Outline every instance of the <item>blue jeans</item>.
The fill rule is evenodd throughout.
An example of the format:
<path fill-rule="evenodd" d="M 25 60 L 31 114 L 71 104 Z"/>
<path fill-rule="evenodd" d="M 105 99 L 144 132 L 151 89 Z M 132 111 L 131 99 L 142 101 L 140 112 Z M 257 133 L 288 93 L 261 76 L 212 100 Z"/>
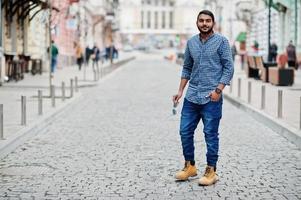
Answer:
<path fill-rule="evenodd" d="M 51 62 L 51 72 L 53 73 L 55 71 L 57 63 L 57 57 L 52 57 Z"/>
<path fill-rule="evenodd" d="M 207 165 L 215 167 L 218 159 L 219 141 L 219 132 L 218 134 L 219 123 L 222 116 L 222 106 L 223 100 L 222 98 L 217 102 L 210 101 L 209 103 L 202 105 L 195 104 L 189 101 L 185 98 L 181 114 L 180 130 L 181 142 L 182 142 L 183 154 L 186 161 L 194 161 L 194 133 L 201 118 L 204 126 L 203 132 L 204 132 L 207 149 L 207 155 L 206 153 L 207 161 Z"/>

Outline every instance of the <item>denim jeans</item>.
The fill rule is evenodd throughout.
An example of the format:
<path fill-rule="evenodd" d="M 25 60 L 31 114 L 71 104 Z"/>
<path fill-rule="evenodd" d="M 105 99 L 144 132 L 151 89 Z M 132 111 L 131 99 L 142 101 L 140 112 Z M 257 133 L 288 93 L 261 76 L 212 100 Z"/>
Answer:
<path fill-rule="evenodd" d="M 204 126 L 203 132 L 204 132 L 207 149 L 207 155 L 206 153 L 207 161 L 207 165 L 215 167 L 218 159 L 219 141 L 219 132 L 218 134 L 219 123 L 222 116 L 222 105 L 223 101 L 222 97 L 218 102 L 209 101 L 211 102 L 201 105 L 192 103 L 185 98 L 181 114 L 180 130 L 181 142 L 182 142 L 183 154 L 186 161 L 191 161 L 195 159 L 194 154 L 194 133 L 201 118 Z"/>
<path fill-rule="evenodd" d="M 51 72 L 53 73 L 55 71 L 57 63 L 57 57 L 52 57 L 51 62 Z"/>

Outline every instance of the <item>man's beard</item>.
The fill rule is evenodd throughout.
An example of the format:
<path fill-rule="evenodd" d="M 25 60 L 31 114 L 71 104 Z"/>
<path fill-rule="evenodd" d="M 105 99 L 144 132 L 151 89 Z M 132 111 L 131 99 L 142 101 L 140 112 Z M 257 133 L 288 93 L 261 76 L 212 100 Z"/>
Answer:
<path fill-rule="evenodd" d="M 199 26 L 198 28 L 201 34 L 207 35 L 211 33 L 213 30 L 213 26 L 211 27 L 209 28 L 210 27 L 206 27 L 210 29 L 207 30 L 209 31 L 202 31 L 202 30 Z"/>

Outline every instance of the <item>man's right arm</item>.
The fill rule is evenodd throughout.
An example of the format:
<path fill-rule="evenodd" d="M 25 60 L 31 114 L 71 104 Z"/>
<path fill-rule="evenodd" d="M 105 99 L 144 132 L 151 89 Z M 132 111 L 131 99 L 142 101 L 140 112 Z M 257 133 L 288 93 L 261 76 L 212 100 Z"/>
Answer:
<path fill-rule="evenodd" d="M 173 96 L 173 100 L 174 104 L 175 104 L 177 105 L 183 94 L 183 92 L 185 88 L 185 87 L 187 84 L 189 80 L 184 78 L 181 78 L 180 85 L 178 91 L 178 93 L 177 94 Z"/>
<path fill-rule="evenodd" d="M 193 60 L 190 53 L 189 48 L 188 41 L 187 44 L 184 56 L 184 61 L 181 78 L 179 89 L 177 94 L 173 96 L 173 100 L 174 104 L 178 104 L 179 101 L 183 94 L 183 92 L 187 84 L 190 79 L 190 77 L 192 70 L 193 64 Z"/>

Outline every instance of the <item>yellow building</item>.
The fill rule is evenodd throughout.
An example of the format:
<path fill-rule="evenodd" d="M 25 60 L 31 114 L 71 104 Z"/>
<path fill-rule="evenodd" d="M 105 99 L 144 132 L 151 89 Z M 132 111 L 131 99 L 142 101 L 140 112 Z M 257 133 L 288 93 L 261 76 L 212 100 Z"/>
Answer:
<path fill-rule="evenodd" d="M 50 6 L 46 0 L 38 0 L 34 1 L 30 0 L 1 0 L 1 14 L 2 20 L 1 33 L 2 33 L 0 45 L 3 51 L 3 56 L 1 56 L 0 77 L 0 82 L 12 80 L 18 80 L 23 78 L 23 73 L 28 71 L 31 66 L 30 60 L 35 59 L 41 59 L 45 60 L 46 50 L 49 43 L 49 34 L 47 31 L 47 25 L 48 15 L 45 11 L 49 10 Z M 54 9 L 58 11 L 59 9 L 53 8 Z"/>

